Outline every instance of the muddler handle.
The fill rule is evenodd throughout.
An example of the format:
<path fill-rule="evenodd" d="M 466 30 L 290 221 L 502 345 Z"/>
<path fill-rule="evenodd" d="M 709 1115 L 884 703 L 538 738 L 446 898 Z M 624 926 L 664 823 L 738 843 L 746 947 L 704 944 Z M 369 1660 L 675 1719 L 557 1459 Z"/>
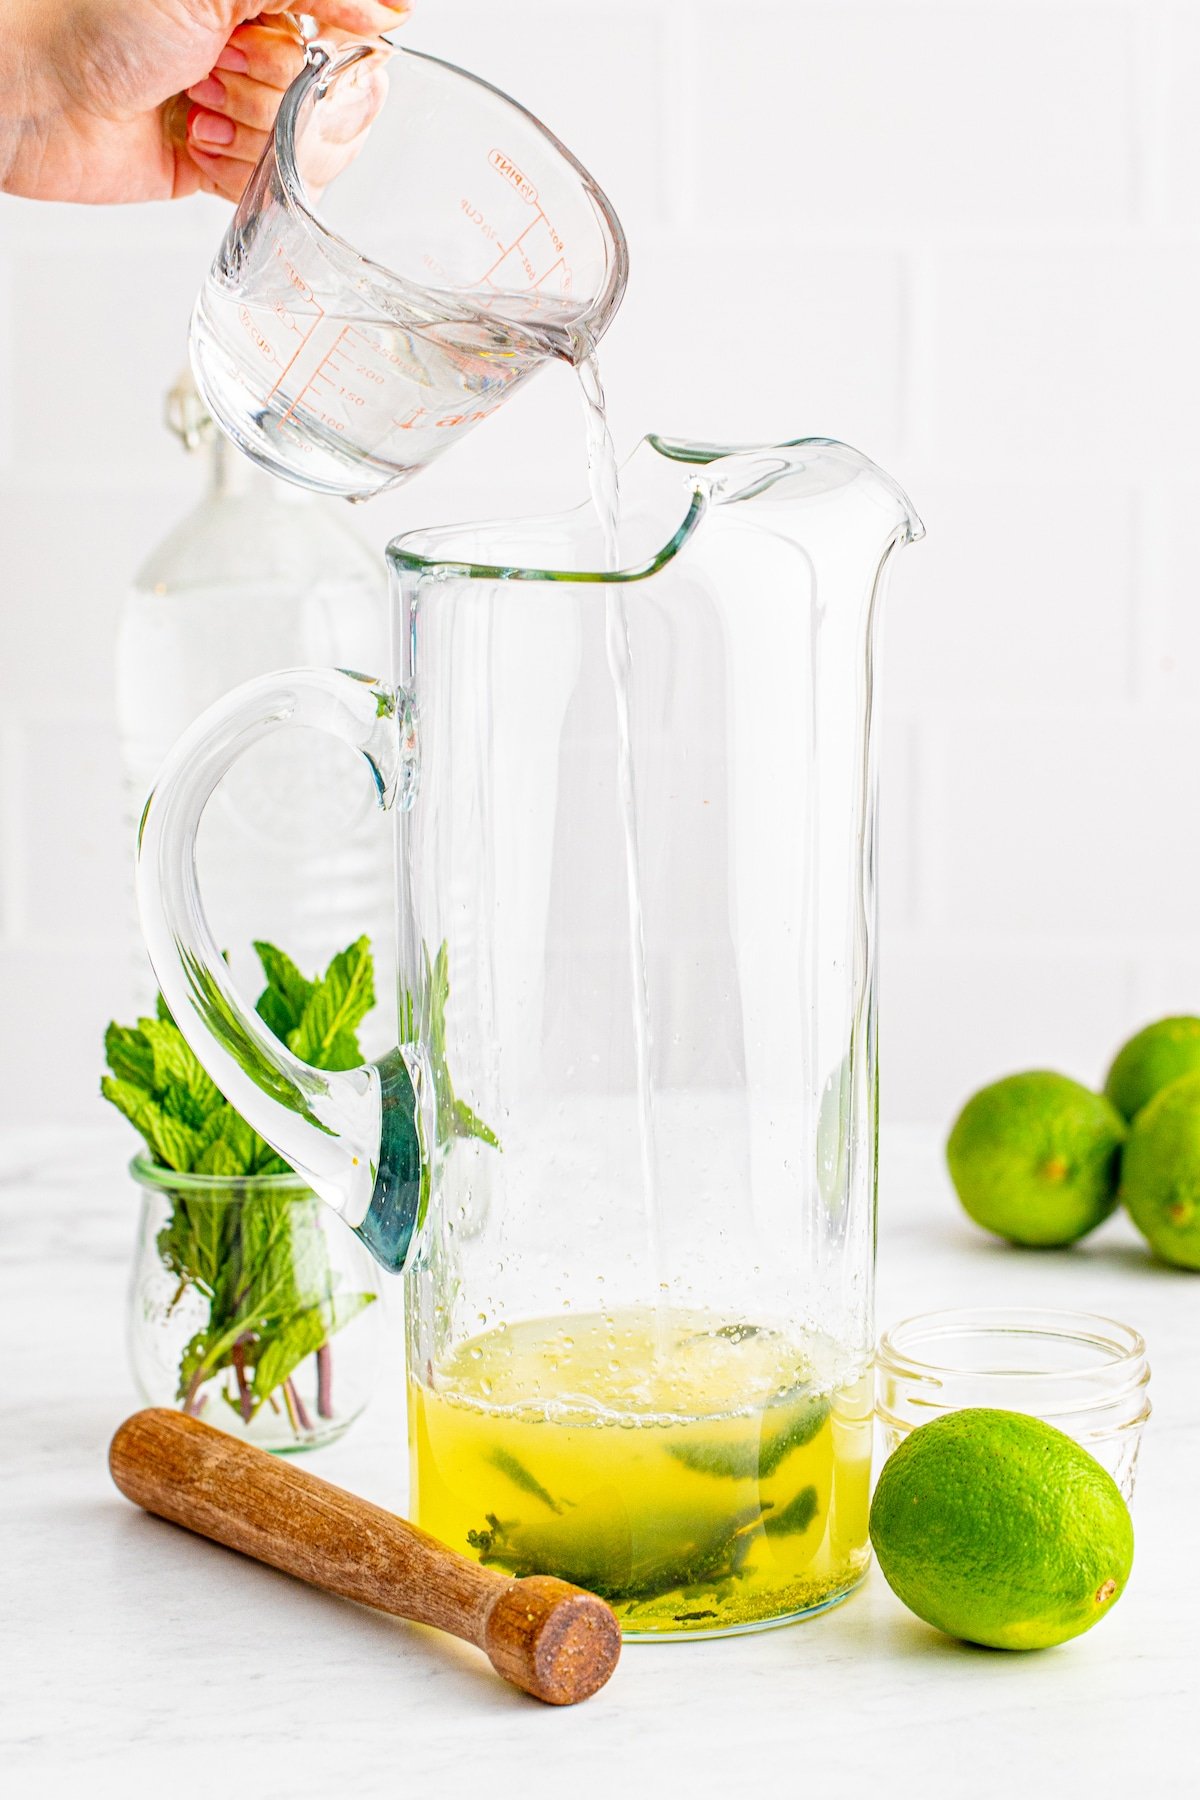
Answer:
<path fill-rule="evenodd" d="M 156 1408 L 137 1412 L 117 1430 L 110 1448 L 110 1471 L 120 1491 L 146 1510 L 328 1591 L 398 1616 L 443 1630 L 482 1648 L 499 1674 L 543 1701 L 564 1706 L 589 1697 L 608 1680 L 619 1657 L 620 1631 L 613 1611 L 597 1597 L 559 1579 L 542 1575 L 516 1580 L 472 1562 L 403 1519 L 181 1412 Z"/>

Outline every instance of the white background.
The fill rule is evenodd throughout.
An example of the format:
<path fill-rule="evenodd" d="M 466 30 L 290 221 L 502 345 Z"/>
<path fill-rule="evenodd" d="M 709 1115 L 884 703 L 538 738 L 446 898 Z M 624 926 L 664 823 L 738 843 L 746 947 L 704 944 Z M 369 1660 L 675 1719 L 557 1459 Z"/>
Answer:
<path fill-rule="evenodd" d="M 722 0 L 421 0 L 408 41 L 458 60 L 521 98 L 569 143 L 613 197 L 632 241 L 631 287 L 604 349 L 618 447 L 651 430 L 721 440 L 838 435 L 873 455 L 910 490 L 930 535 L 898 564 L 888 627 L 883 770 L 883 1086 L 885 1115 L 943 1125 L 972 1086 L 1017 1066 L 1050 1065 L 1094 1081 L 1125 1030 L 1164 1010 L 1200 1010 L 1194 764 L 1200 743 L 1200 629 L 1192 522 L 1200 512 L 1200 107 L 1200 7 L 1143 0 Z M 121 827 L 111 669 L 117 605 L 138 563 L 195 495 L 198 475 L 162 430 L 162 398 L 183 360 L 187 312 L 226 218 L 217 202 L 91 212 L 8 200 L 0 214 L 0 1122 L 96 1118 L 101 1028 L 124 999 L 128 840 Z M 373 542 L 408 524 L 559 505 L 581 497 L 584 447 L 571 381 L 551 372 L 432 472 L 357 516 Z"/>

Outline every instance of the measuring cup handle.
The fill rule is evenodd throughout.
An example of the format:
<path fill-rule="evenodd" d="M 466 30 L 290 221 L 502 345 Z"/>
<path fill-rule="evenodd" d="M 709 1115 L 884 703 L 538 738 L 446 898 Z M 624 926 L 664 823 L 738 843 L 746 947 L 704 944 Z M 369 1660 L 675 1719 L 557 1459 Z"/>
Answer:
<path fill-rule="evenodd" d="M 203 714 L 175 746 L 145 807 L 138 837 L 137 894 L 144 939 L 161 991 L 184 1037 L 228 1101 L 322 1198 L 334 1206 L 387 1268 L 401 1268 L 416 1226 L 427 1179 L 421 1144 L 435 1141 L 421 1108 L 433 1105 L 429 1087 L 397 1048 L 379 1062 L 343 1072 L 321 1071 L 298 1059 L 277 1039 L 237 990 L 205 916 L 197 879 L 196 838 L 204 808 L 222 777 L 252 744 L 287 725 L 324 730 L 357 750 L 369 768 L 381 810 L 406 801 L 415 776 L 415 734 L 406 700 L 380 681 L 339 671 L 301 668 L 256 679 L 233 691 Z"/>

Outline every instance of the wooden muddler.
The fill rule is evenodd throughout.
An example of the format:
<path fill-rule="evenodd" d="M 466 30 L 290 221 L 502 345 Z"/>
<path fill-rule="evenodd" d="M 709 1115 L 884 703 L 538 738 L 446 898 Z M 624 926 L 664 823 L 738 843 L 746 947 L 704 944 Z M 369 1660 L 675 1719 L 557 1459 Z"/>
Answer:
<path fill-rule="evenodd" d="M 606 1683 L 618 1660 L 621 1634 L 613 1611 L 595 1596 L 551 1576 L 513 1579 L 472 1562 L 413 1525 L 356 1496 L 178 1411 L 155 1408 L 136 1413 L 119 1428 L 110 1446 L 110 1471 L 120 1491 L 144 1509 L 328 1591 L 383 1611 L 448 1632 L 483 1649 L 499 1674 L 543 1701 L 563 1706 L 585 1699 Z"/>

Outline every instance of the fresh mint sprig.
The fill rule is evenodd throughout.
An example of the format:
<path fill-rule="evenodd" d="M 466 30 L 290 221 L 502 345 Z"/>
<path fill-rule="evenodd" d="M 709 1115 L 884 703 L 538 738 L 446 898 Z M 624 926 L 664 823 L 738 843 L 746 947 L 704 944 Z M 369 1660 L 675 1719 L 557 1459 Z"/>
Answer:
<path fill-rule="evenodd" d="M 293 1172 L 224 1098 L 191 1051 L 160 996 L 156 1017 L 140 1019 L 133 1027 L 110 1024 L 104 1042 L 110 1072 L 101 1082 L 102 1093 L 143 1134 L 151 1160 L 164 1169 L 213 1178 L 212 1190 L 181 1188 L 172 1193 L 172 1211 L 158 1238 L 159 1254 L 177 1284 L 174 1305 L 191 1289 L 208 1304 L 208 1321 L 186 1346 L 180 1361 L 177 1393 L 187 1411 L 198 1410 L 204 1385 L 225 1370 L 233 1374 L 221 1393 L 247 1423 L 264 1403 L 284 1407 L 298 1434 L 312 1424 L 294 1381 L 295 1370 L 309 1354 L 317 1358 L 317 1407 L 321 1416 L 332 1416 L 330 1338 L 377 1297 L 372 1293 L 342 1293 L 329 1263 L 318 1200 L 308 1195 L 259 1193 L 236 1201 L 218 1184 L 230 1179 Z M 266 942 L 254 945 L 267 982 L 256 1007 L 264 1023 L 299 1057 L 320 1069 L 348 1069 L 363 1062 L 356 1031 L 375 1000 L 370 941 L 363 936 L 333 959 L 323 976 L 309 981 L 283 952 Z"/>

